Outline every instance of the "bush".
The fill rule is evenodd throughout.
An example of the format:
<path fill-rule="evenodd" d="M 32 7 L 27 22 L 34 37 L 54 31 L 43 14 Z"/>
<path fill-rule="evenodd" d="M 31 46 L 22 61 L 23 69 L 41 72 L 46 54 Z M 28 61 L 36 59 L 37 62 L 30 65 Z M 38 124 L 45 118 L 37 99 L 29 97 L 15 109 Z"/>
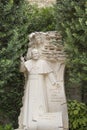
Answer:
<path fill-rule="evenodd" d="M 0 130 L 14 130 L 11 124 L 7 124 L 4 126 L 0 125 Z"/>
<path fill-rule="evenodd" d="M 66 51 L 68 55 L 67 60 L 68 75 L 65 77 L 69 77 L 67 79 L 67 85 L 69 86 L 73 84 L 75 86 L 81 86 L 82 101 L 87 103 L 87 100 L 85 100 L 87 95 L 86 92 L 87 94 L 87 0 L 57 0 L 56 11 L 56 12 L 57 30 L 61 33 L 63 37 L 63 41 L 65 48 Z"/>
<path fill-rule="evenodd" d="M 22 107 L 22 100 L 24 84 L 24 76 L 19 71 L 20 61 L 20 57 L 22 54 L 25 55 L 28 47 L 28 37 L 29 33 L 36 31 L 44 31 L 53 30 L 55 27 L 53 13 L 54 13 L 53 8 L 49 8 L 39 9 L 38 8 L 34 6 L 30 6 L 29 4 L 30 3 L 24 0 L 9 0 L 5 1 L 1 0 L 0 3 L 0 124 L 6 125 L 4 124 L 11 122 L 16 129 L 17 125 L 18 120 L 17 120 L 20 110 L 21 105 Z"/>
<path fill-rule="evenodd" d="M 13 0 L 8 1 L 0 1 L 0 20 L 1 24 L 0 29 L 0 51 L 0 111 L 2 111 L 4 115 L 8 115 L 6 117 L 6 121 L 8 116 L 8 122 L 10 122 L 16 126 L 17 124 L 17 118 L 21 104 L 21 97 L 23 93 L 23 77 L 19 72 L 19 62 L 21 53 L 24 53 L 26 50 L 27 46 L 28 38 L 26 38 L 28 34 L 27 30 L 28 26 L 27 24 L 29 20 L 27 16 L 29 13 L 30 12 L 26 13 L 27 7 L 26 9 L 27 5 L 26 2 L 25 2 L 21 0 L 17 1 Z M 6 123 L 5 119 L 4 118 L 3 123 Z M 0 113 L 0 119 L 2 115 Z M 30 7 L 28 10 L 29 11 Z"/>
<path fill-rule="evenodd" d="M 54 12 L 54 8 L 53 7 L 39 8 L 35 7 L 37 6 L 33 6 L 33 9 L 31 13 L 31 16 L 29 16 L 30 18 L 28 25 L 28 32 L 31 32 L 29 33 L 36 31 L 45 31 L 43 32 L 47 31 L 50 31 L 55 30 L 55 24 L 56 20 L 55 22 Z"/>
<path fill-rule="evenodd" d="M 75 100 L 71 101 L 68 102 L 68 106 L 69 120 L 69 126 L 70 130 L 87 130 L 87 106 L 83 103 L 81 103 Z"/>

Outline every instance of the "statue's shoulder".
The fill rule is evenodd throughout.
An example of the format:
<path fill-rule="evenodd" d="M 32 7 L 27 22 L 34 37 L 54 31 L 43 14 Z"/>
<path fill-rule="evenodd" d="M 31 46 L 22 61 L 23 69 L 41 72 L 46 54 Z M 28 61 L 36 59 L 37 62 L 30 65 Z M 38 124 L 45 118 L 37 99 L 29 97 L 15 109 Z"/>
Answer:
<path fill-rule="evenodd" d="M 26 64 L 28 63 L 28 64 L 32 62 L 32 60 L 29 60 L 25 61 L 25 65 Z"/>

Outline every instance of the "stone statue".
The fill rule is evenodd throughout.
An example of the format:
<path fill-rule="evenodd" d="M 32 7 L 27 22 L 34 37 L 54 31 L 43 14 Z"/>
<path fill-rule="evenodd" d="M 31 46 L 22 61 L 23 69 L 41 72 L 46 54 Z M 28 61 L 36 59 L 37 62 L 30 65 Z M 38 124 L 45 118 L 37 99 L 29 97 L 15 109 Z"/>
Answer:
<path fill-rule="evenodd" d="M 19 130 L 68 130 L 68 117 L 67 110 L 66 99 L 64 89 L 64 83 L 63 79 L 64 65 L 65 54 L 64 53 L 61 45 L 57 47 L 55 46 L 57 45 L 50 44 L 51 42 L 51 40 L 55 39 L 56 36 L 57 38 L 57 33 L 55 32 L 41 33 L 43 32 L 37 32 L 30 35 L 29 36 L 30 44 L 26 57 L 26 61 L 23 56 L 22 58 L 21 56 L 21 69 L 20 67 L 21 72 L 24 72 L 26 84 L 25 82 L 25 88 L 23 100 L 23 107 L 21 108 L 21 112 L 19 118 Z"/>

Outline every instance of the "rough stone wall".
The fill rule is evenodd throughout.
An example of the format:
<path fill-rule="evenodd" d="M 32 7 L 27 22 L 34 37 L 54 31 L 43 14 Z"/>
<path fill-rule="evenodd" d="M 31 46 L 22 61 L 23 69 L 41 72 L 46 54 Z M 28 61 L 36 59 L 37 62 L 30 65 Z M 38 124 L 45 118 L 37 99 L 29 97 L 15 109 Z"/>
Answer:
<path fill-rule="evenodd" d="M 56 0 L 27 0 L 32 4 L 37 4 L 39 6 L 37 7 L 42 7 L 51 6 L 56 3 Z"/>

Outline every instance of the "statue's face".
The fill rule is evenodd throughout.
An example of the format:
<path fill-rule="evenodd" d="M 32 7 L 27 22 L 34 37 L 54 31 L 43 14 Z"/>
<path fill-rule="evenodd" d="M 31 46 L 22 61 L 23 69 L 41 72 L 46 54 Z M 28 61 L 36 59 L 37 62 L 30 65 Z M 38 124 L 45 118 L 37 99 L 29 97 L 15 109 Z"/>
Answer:
<path fill-rule="evenodd" d="M 34 49 L 33 51 L 32 49 L 32 59 L 37 60 L 39 59 L 39 54 L 38 50 Z"/>

